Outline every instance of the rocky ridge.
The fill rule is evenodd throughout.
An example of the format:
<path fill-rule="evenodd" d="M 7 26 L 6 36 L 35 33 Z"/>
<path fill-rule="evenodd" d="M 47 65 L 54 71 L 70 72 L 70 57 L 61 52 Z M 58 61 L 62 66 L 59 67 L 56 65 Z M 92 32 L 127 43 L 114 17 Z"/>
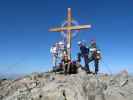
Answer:
<path fill-rule="evenodd" d="M 1 80 L 0 83 L 0 100 L 132 100 L 133 98 L 133 77 L 130 77 L 127 72 L 123 72 L 113 76 L 114 75 L 108 75 L 100 74 L 96 76 L 96 75 L 91 74 L 87 74 L 82 70 L 80 69 L 78 74 L 67 75 L 65 76 L 60 74 L 50 73 L 34 73 L 32 74 L 19 79 L 13 80 Z"/>

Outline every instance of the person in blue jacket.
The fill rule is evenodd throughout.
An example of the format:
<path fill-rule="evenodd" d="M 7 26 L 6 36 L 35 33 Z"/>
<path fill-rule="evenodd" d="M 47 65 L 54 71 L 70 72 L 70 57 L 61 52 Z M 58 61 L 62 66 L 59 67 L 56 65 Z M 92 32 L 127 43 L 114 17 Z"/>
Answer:
<path fill-rule="evenodd" d="M 85 43 L 81 41 L 79 41 L 78 43 L 79 49 L 80 47 L 80 52 L 78 54 L 78 62 L 82 61 L 81 60 L 81 56 L 84 60 L 85 66 L 85 71 L 86 69 L 88 73 L 90 73 L 89 64 L 88 66 L 89 60 L 88 58 L 89 50 L 85 45 Z"/>

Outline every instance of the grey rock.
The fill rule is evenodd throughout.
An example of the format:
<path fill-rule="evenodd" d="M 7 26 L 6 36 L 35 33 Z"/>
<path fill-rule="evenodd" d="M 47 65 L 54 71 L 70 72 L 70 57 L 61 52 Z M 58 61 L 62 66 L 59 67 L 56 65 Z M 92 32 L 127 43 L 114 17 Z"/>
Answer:
<path fill-rule="evenodd" d="M 98 76 L 91 74 L 87 75 L 83 70 L 79 69 L 78 74 L 67 75 L 65 76 L 60 74 L 50 73 L 32 73 L 32 74 L 16 80 L 1 80 L 0 87 L 0 100 L 132 100 L 133 96 L 133 77 L 128 75 L 129 74 L 123 73 L 123 72 L 117 75 L 112 76 L 108 75 L 96 75 Z"/>

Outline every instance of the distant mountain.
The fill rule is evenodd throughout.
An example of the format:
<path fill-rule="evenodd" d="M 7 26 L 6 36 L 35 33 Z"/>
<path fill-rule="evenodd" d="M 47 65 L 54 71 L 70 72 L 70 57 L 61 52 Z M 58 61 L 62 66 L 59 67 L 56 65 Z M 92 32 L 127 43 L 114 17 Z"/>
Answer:
<path fill-rule="evenodd" d="M 0 74 L 0 79 L 15 79 L 25 76 L 27 74 Z"/>

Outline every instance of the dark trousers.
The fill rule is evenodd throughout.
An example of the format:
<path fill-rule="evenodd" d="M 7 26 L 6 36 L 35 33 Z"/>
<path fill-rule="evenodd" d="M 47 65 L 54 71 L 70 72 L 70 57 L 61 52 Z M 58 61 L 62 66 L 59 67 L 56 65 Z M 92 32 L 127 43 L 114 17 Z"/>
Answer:
<path fill-rule="evenodd" d="M 86 70 L 90 72 L 89 66 L 88 63 L 89 63 L 88 54 L 84 54 L 78 53 L 78 61 L 80 62 L 81 61 L 81 57 L 83 57 L 85 65 Z"/>
<path fill-rule="evenodd" d="M 70 70 L 70 65 L 72 64 L 68 63 L 65 63 L 67 64 L 63 64 L 63 68 L 65 76 L 67 74 L 69 74 Z"/>
<path fill-rule="evenodd" d="M 92 57 L 89 58 L 89 63 L 93 61 L 94 61 L 95 71 L 96 75 L 99 70 L 99 60 L 92 56 Z"/>

